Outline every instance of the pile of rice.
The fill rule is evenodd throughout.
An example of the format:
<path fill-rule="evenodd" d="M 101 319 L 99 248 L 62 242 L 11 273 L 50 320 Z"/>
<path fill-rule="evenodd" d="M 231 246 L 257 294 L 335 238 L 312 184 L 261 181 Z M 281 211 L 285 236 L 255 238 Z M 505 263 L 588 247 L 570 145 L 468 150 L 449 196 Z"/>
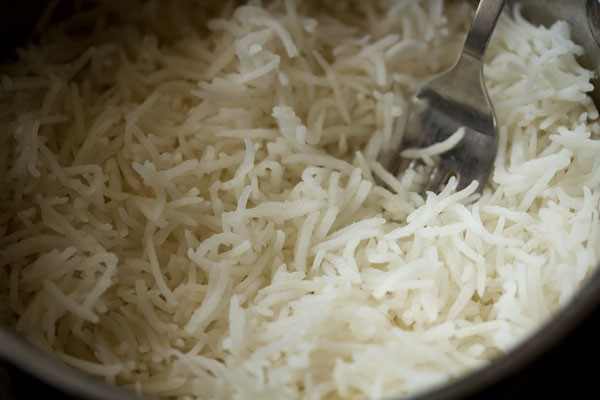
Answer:
<path fill-rule="evenodd" d="M 406 98 L 429 77 L 453 65 L 474 11 L 470 3 L 434 1 L 307 1 L 279 0 L 238 6 L 188 1 L 102 2 L 45 31 L 39 44 L 20 50 L 17 62 L 0 67 L 0 317 L 20 334 L 77 367 L 112 382 L 160 397 L 201 398 L 374 398 L 410 394 L 451 379 L 508 351 L 568 301 L 600 261 L 600 127 L 597 110 L 590 99 L 592 73 L 575 62 L 583 50 L 569 39 L 569 27 L 561 21 L 548 28 L 530 25 L 515 9 L 501 18 L 488 52 L 485 76 L 500 128 L 499 151 L 492 175 L 480 198 L 474 198 L 474 184 L 459 192 L 420 195 L 414 190 L 421 178 L 411 169 L 394 178 L 373 160 L 391 136 L 393 121 L 405 112 Z M 376 177 L 387 183 L 388 188 L 374 184 Z"/>

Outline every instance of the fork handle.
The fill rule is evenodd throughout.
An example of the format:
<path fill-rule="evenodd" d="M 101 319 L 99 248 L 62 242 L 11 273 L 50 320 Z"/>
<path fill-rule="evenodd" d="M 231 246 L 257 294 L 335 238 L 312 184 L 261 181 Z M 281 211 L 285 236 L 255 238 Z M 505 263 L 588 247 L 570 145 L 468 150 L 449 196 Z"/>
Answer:
<path fill-rule="evenodd" d="M 505 0 L 480 0 L 479 4 L 475 13 L 471 26 L 467 35 L 463 51 L 472 57 L 482 61 L 489 41 L 497 21 L 505 3 Z"/>

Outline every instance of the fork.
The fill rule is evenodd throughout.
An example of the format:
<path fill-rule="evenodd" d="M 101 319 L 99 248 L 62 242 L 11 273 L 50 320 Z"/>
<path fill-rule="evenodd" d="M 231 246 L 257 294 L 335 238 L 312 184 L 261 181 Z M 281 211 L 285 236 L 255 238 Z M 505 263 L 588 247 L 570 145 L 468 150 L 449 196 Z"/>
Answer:
<path fill-rule="evenodd" d="M 420 160 L 403 158 L 400 154 L 401 149 L 422 149 L 447 140 L 460 128 L 464 128 L 464 136 L 453 148 L 439 155 L 439 160 L 433 167 L 429 176 L 429 182 L 425 184 L 425 191 L 439 192 L 449 183 L 452 176 L 456 176 L 456 190 L 462 190 L 476 180 L 478 184 L 476 191 L 481 191 L 491 171 L 497 151 L 497 128 L 493 106 L 489 98 L 483 79 L 483 59 L 488 43 L 506 0 L 480 0 L 465 41 L 463 49 L 455 65 L 448 71 L 434 78 L 421 88 L 409 101 L 407 117 L 403 120 L 399 118 L 395 122 L 392 143 L 379 153 L 378 160 L 385 169 L 395 175 L 401 170 L 425 164 Z"/>

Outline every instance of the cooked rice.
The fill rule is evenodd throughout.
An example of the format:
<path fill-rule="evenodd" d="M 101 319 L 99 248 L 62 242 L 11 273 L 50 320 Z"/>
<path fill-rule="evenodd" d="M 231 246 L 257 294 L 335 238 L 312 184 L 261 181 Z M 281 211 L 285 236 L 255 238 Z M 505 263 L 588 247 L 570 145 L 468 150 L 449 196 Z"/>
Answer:
<path fill-rule="evenodd" d="M 84 11 L 45 32 L 39 44 L 20 49 L 17 63 L 0 66 L 0 316 L 22 335 L 73 365 L 112 382 L 165 398 L 375 398 L 412 394 L 463 374 L 510 350 L 571 299 L 599 262 L 600 134 L 599 114 L 590 98 L 592 73 L 575 62 L 582 49 L 570 40 L 568 24 L 558 21 L 549 28 L 530 25 L 515 8 L 501 18 L 488 52 L 485 76 L 500 127 L 499 150 L 491 179 L 474 202 L 474 184 L 455 194 L 450 189 L 423 197 L 411 190 L 423 179 L 411 169 L 394 178 L 373 160 L 391 136 L 394 119 L 403 115 L 406 99 L 427 78 L 449 67 L 457 56 L 473 11 L 468 3 L 438 1 L 283 1 L 239 5 L 186 1 L 110 2 Z M 391 191 L 374 183 L 374 175 L 387 183 Z"/>

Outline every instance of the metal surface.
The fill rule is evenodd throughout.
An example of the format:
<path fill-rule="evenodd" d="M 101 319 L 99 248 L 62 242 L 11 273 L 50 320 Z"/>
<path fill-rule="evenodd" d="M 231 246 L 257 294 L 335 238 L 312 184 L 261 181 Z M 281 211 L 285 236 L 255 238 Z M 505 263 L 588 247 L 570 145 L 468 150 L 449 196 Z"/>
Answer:
<path fill-rule="evenodd" d="M 102 381 L 70 366 L 63 362 L 58 358 L 39 349 L 16 335 L 0 322 L 0 357 L 30 373 L 40 379 L 55 385 L 67 393 L 77 395 L 89 400 L 126 400 L 143 399 L 132 392 L 113 385 L 109 385 Z"/>
<path fill-rule="evenodd" d="M 385 168 L 395 174 L 408 163 L 402 160 L 399 153 L 402 148 L 426 148 L 447 139 L 460 128 L 464 128 L 465 134 L 461 141 L 450 150 L 441 154 L 439 162 L 433 169 L 426 190 L 439 192 L 450 176 L 456 176 L 458 190 L 463 189 L 475 180 L 479 182 L 478 190 L 483 187 L 493 166 L 497 150 L 497 130 L 494 111 L 485 86 L 482 73 L 484 54 L 498 18 L 504 6 L 505 0 L 481 0 L 466 38 L 463 50 L 455 66 L 447 72 L 435 78 L 420 89 L 410 102 L 407 121 L 398 119 L 394 130 L 395 144 L 402 138 L 398 148 L 392 147 L 381 154 L 379 160 Z"/>
<path fill-rule="evenodd" d="M 10 376 L 9 371 L 10 366 L 1 360 L 0 361 L 0 399 L 5 400 L 14 400 L 12 388 L 12 384 L 10 380 Z"/>

